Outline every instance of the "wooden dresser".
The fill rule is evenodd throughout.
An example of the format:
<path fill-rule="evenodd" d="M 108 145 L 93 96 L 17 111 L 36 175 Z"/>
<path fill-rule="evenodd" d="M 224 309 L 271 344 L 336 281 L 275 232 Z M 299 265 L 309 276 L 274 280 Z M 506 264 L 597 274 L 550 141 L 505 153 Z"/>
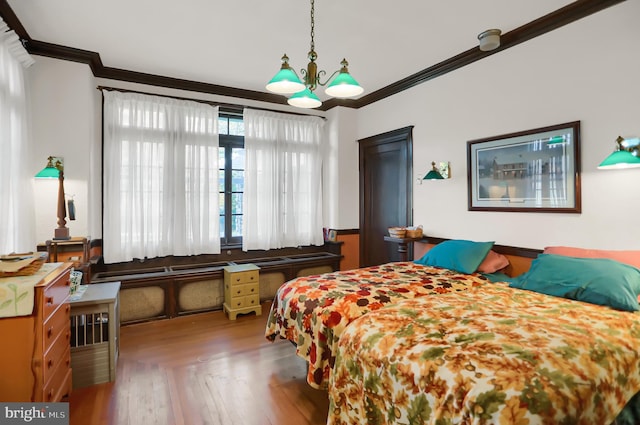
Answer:
<path fill-rule="evenodd" d="M 0 402 L 58 402 L 71 393 L 72 375 L 70 364 L 70 315 L 69 294 L 71 263 L 56 263 L 50 272 L 42 277 L 34 287 L 34 302 L 32 315 L 0 318 L 0 336 L 2 348 L 0 350 Z M 3 278 L 4 283 L 13 278 Z M 20 287 L 19 282 L 15 287 Z"/>

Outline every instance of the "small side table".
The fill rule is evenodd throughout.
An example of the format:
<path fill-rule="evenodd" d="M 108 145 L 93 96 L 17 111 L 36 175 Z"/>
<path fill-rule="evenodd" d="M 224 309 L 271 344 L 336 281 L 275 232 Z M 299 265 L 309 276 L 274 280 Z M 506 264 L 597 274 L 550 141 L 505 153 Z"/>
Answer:
<path fill-rule="evenodd" d="M 119 350 L 119 296 L 120 282 L 111 282 L 107 283 L 93 284 L 86 285 L 86 289 L 79 299 L 70 298 L 71 316 L 71 364 L 73 376 L 73 387 L 77 388 L 101 383 L 114 381 L 116 377 L 116 367 Z"/>
<path fill-rule="evenodd" d="M 412 238 L 397 238 L 389 236 L 384 236 L 384 241 L 390 242 L 399 244 L 397 251 L 400 257 L 400 261 L 403 262 L 407 261 L 408 244 L 412 242 L 417 241 L 422 239 L 422 237 Z"/>
<path fill-rule="evenodd" d="M 224 267 L 224 302 L 223 306 L 224 310 L 228 315 L 230 320 L 235 320 L 238 314 L 242 314 L 254 312 L 258 317 L 262 312 L 259 295 L 259 267 L 253 264 L 246 264 L 244 265 L 234 265 Z"/>

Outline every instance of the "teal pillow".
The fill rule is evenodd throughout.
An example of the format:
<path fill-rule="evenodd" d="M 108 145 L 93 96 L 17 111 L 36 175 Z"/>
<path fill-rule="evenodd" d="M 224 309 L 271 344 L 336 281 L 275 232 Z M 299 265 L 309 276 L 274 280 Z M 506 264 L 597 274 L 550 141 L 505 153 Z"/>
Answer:
<path fill-rule="evenodd" d="M 640 291 L 640 270 L 629 265 L 614 260 L 602 258 L 579 258 L 548 254 L 541 254 L 532 263 L 529 271 L 513 279 L 509 286 L 533 291 L 545 294 L 607 306 L 620 310 L 639 311 L 638 298 Z"/>
<path fill-rule="evenodd" d="M 445 268 L 467 274 L 470 274 L 475 272 L 493 246 L 495 242 L 478 242 L 466 240 L 449 240 L 440 243 L 431 248 L 423 257 L 415 261 L 415 263 L 425 265 Z"/>

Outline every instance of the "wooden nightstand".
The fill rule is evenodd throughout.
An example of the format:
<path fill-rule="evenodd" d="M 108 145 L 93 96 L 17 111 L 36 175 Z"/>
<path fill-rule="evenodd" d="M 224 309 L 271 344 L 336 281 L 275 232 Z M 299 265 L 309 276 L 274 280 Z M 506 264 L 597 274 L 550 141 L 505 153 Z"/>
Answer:
<path fill-rule="evenodd" d="M 262 309 L 260 304 L 259 285 L 259 267 L 253 264 L 237 265 L 224 267 L 224 302 L 223 306 L 224 310 L 228 315 L 230 320 L 235 320 L 237 315 L 247 313 L 254 312 L 258 315 L 261 315 Z"/>

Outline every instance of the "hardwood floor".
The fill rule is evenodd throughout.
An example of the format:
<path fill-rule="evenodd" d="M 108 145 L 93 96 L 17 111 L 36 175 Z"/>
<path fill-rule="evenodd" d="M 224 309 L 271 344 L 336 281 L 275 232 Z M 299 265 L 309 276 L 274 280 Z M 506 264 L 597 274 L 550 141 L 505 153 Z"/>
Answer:
<path fill-rule="evenodd" d="M 281 340 L 271 343 L 264 338 L 264 331 L 270 304 L 263 304 L 263 315 L 239 315 L 236 321 L 229 321 L 222 311 L 121 327 L 120 351 L 115 382 L 74 389 L 70 398 L 70 425 L 198 425 L 202 424 L 275 425 L 325 425 L 329 405 L 326 392 L 311 388 L 306 382 L 306 363 L 295 354 L 295 349 L 289 342 Z"/>

